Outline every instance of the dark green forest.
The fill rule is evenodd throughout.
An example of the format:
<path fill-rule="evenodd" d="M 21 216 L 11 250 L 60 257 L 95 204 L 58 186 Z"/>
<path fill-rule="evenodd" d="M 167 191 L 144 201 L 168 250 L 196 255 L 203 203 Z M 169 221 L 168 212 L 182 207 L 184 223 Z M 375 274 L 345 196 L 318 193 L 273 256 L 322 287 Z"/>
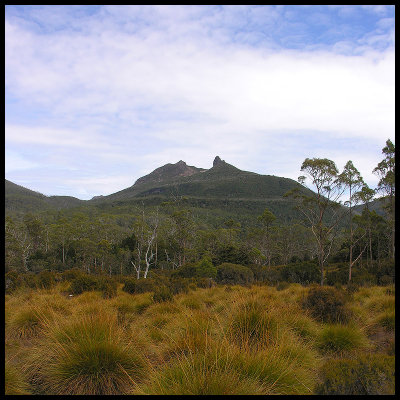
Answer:
<path fill-rule="evenodd" d="M 395 233 L 395 146 L 389 139 L 382 151 L 383 159 L 372 171 L 380 178 L 376 190 L 369 188 L 350 160 L 340 173 L 333 160 L 314 158 L 305 160 L 300 169 L 302 173 L 298 182 L 288 179 L 242 171 L 217 158 L 210 171 L 188 166 L 183 162 L 162 167 L 137 181 L 135 185 L 120 192 L 86 201 L 64 196 L 43 196 L 6 180 L 5 259 L 6 287 L 15 284 L 17 275 L 25 285 L 39 285 L 42 274 L 57 274 L 73 269 L 89 275 L 103 275 L 116 278 L 131 277 L 140 280 L 169 276 L 237 283 L 261 281 L 273 284 L 284 282 L 335 284 L 387 284 L 394 281 Z M 344 193 L 348 193 L 346 201 L 338 202 Z"/>

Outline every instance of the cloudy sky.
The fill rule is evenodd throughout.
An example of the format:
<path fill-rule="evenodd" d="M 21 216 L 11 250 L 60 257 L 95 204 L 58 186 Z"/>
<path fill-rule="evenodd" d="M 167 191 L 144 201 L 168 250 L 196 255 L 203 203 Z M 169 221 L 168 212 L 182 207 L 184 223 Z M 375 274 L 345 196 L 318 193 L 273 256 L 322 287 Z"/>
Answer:
<path fill-rule="evenodd" d="M 371 173 L 382 157 L 381 151 L 389 137 L 394 143 L 395 116 L 394 6 L 261 6 L 92 6 L 6 6 L 5 10 L 5 177 L 13 182 L 48 195 L 69 195 L 84 199 L 112 193 L 130 186 L 140 177 L 165 164 L 183 160 L 190 165 L 209 169 L 216 155 L 243 170 L 297 179 L 304 158 L 330 158 L 341 168 L 351 159 L 370 186 L 375 188 L 378 178 Z"/>

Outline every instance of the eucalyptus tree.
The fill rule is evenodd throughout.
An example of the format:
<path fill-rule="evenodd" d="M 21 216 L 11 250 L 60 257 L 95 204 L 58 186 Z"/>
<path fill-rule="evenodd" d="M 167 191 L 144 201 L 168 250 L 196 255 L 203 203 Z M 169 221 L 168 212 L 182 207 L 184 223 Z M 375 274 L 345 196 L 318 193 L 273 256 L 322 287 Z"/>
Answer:
<path fill-rule="evenodd" d="M 155 264 L 157 255 L 157 237 L 159 225 L 159 214 L 157 209 L 156 213 L 147 217 L 143 206 L 142 212 L 137 218 L 132 228 L 136 240 L 133 260 L 130 261 L 136 271 L 137 279 L 141 277 L 142 266 L 144 267 L 143 278 L 147 278 L 148 273 L 150 266 Z"/>
<path fill-rule="evenodd" d="M 307 188 L 306 180 L 310 178 L 312 187 L 316 192 L 310 194 L 297 188 L 291 190 L 284 195 L 292 197 L 298 202 L 297 207 L 310 227 L 318 249 L 318 261 L 321 274 L 321 286 L 324 282 L 325 266 L 328 258 L 331 252 L 332 246 L 337 234 L 339 222 L 343 216 L 343 208 L 339 202 L 345 190 L 345 186 L 340 177 L 336 164 L 331 160 L 324 158 L 305 158 L 300 170 L 306 174 L 299 177 L 298 180 L 301 185 Z"/>
<path fill-rule="evenodd" d="M 372 265 L 372 214 L 369 208 L 369 204 L 373 199 L 375 195 L 375 190 L 369 188 L 367 184 L 364 183 L 361 189 L 355 195 L 357 202 L 364 204 L 362 212 L 360 216 L 354 216 L 353 220 L 355 219 L 358 224 L 365 227 L 368 239 L 368 247 L 369 251 L 367 249 L 367 260 L 369 252 L 369 256 L 370 264 Z"/>
<path fill-rule="evenodd" d="M 262 214 L 258 218 L 258 220 L 262 226 L 260 232 L 261 237 L 260 244 L 260 249 L 261 253 L 265 256 L 268 262 L 268 266 L 271 266 L 271 261 L 273 254 L 272 228 L 272 226 L 276 220 L 276 216 L 267 208 L 265 208 Z"/>
<path fill-rule="evenodd" d="M 350 233 L 349 254 L 349 271 L 348 280 L 350 283 L 351 279 L 352 267 L 358 260 L 362 255 L 365 248 L 360 252 L 356 259 L 353 260 L 353 253 L 355 245 L 354 241 L 353 222 L 353 206 L 357 204 L 361 199 L 358 193 L 364 185 L 363 179 L 359 171 L 355 167 L 350 159 L 346 164 L 339 178 L 348 189 L 349 191 L 349 195 L 348 200 L 344 202 L 344 205 L 348 206 L 349 210 L 349 229 Z M 362 236 L 358 238 L 358 242 L 362 237 Z"/>
<path fill-rule="evenodd" d="M 386 146 L 381 150 L 385 157 L 377 166 L 373 171 L 380 179 L 377 188 L 377 192 L 382 194 L 382 199 L 385 203 L 385 209 L 387 213 L 389 223 L 391 227 L 391 247 L 390 256 L 393 260 L 395 256 L 395 146 L 389 138 L 386 142 Z"/>

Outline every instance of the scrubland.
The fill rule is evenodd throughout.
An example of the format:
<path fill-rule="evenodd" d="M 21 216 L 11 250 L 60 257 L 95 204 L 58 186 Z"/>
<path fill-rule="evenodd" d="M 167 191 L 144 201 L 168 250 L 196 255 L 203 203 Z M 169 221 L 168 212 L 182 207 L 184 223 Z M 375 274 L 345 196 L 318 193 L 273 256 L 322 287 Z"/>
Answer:
<path fill-rule="evenodd" d="M 180 394 L 221 394 L 228 395 L 249 394 L 394 394 L 395 328 L 395 286 L 378 286 L 347 289 L 304 287 L 299 284 L 292 284 L 281 290 L 271 286 L 217 286 L 209 288 L 193 288 L 166 301 L 154 301 L 152 292 L 132 295 L 123 291 L 120 283 L 115 297 L 104 298 L 98 290 L 71 296 L 67 295 L 67 282 L 62 282 L 49 289 L 22 288 L 5 296 L 5 394 L 142 394 L 157 395 Z"/>

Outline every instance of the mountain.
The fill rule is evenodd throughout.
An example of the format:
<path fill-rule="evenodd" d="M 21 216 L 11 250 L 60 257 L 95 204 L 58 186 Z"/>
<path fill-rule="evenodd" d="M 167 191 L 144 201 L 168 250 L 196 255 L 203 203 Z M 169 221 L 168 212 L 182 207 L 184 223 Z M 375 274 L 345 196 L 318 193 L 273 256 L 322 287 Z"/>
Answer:
<path fill-rule="evenodd" d="M 188 165 L 181 160 L 174 164 L 167 164 L 138 179 L 132 186 L 110 195 L 96 196 L 86 201 L 66 196 L 46 196 L 22 187 L 6 180 L 6 212 L 16 212 L 56 210 L 68 208 L 72 210 L 77 206 L 95 211 L 117 214 L 128 214 L 132 212 L 132 206 L 144 204 L 151 206 L 162 205 L 165 201 L 185 199 L 185 206 L 190 207 L 199 220 L 203 220 L 208 224 L 213 224 L 232 217 L 243 224 L 252 224 L 267 206 L 274 213 L 281 222 L 288 222 L 300 217 L 294 206 L 293 200 L 282 197 L 285 193 L 296 187 L 301 191 L 310 195 L 312 191 L 305 188 L 292 179 L 270 175 L 263 175 L 239 169 L 216 156 L 210 169 L 204 169 Z"/>
<path fill-rule="evenodd" d="M 199 199 L 254 200 L 277 199 L 284 201 L 282 197 L 286 192 L 294 187 L 298 187 L 302 190 L 307 190 L 292 179 L 260 174 L 241 170 L 222 160 L 217 156 L 214 160 L 212 168 L 207 170 L 186 165 L 183 161 L 173 164 L 168 164 L 155 170 L 149 174 L 139 179 L 130 187 L 97 200 L 97 202 L 124 201 L 135 198 L 145 198 L 153 196 L 169 197 L 174 196 L 186 196 Z"/>
<path fill-rule="evenodd" d="M 20 213 L 44 211 L 52 209 L 62 209 L 74 207 L 85 203 L 84 201 L 70 196 L 46 196 L 38 192 L 23 187 L 5 179 L 5 208 L 6 212 L 19 214 Z"/>

